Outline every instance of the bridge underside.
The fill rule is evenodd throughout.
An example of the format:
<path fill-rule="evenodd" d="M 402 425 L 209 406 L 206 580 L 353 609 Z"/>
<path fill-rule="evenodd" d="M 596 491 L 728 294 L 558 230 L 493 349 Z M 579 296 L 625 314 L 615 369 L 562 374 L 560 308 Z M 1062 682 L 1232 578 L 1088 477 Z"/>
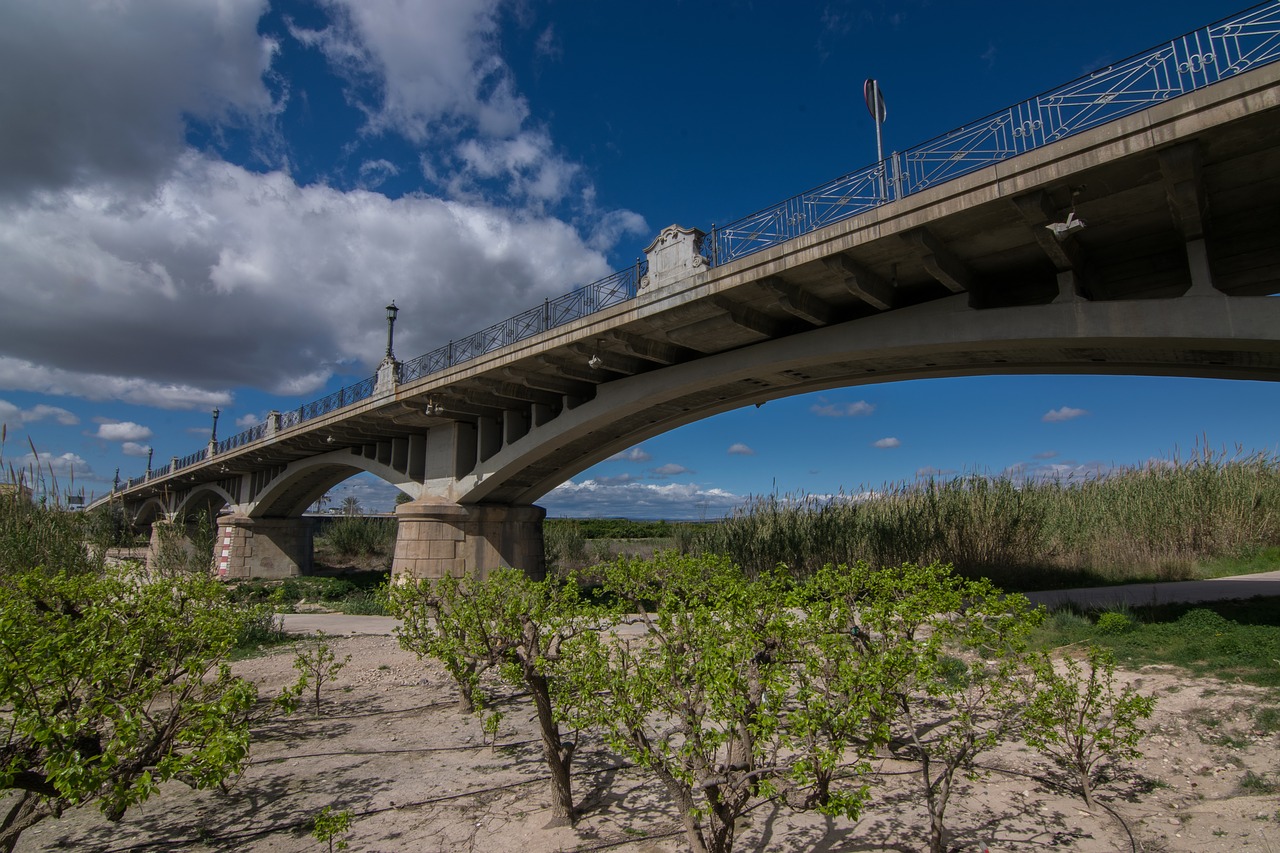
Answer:
<path fill-rule="evenodd" d="M 541 550 L 533 503 L 564 480 L 620 450 L 678 426 L 749 404 L 840 386 L 980 374 L 1138 374 L 1274 380 L 1280 378 L 1280 147 L 1280 63 L 1275 63 L 709 269 L 692 230 L 668 228 L 650 250 L 648 278 L 636 298 L 424 376 L 398 377 L 390 364 L 374 397 L 267 434 L 263 438 L 131 488 L 121 496 L 135 507 L 161 502 L 169 515 L 183 515 L 217 490 L 235 517 L 263 522 L 295 518 L 328 487 L 357 469 L 393 483 L 414 500 L 397 511 L 402 523 L 394 569 L 405 575 L 484 570 L 502 561 L 540 572 Z"/>

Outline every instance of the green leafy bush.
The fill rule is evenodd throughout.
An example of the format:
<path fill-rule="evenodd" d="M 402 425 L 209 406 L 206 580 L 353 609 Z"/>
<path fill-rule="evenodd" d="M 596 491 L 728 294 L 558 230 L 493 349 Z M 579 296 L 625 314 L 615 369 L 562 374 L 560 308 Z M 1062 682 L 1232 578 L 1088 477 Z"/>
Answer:
<path fill-rule="evenodd" d="M 16 794 L 0 827 L 0 850 L 11 849 L 20 834 L 45 817 L 59 815 L 64 808 L 96 802 L 109 820 L 119 820 L 128 808 L 147 799 L 165 779 L 179 779 L 199 788 L 217 784 L 241 768 L 249 743 L 248 714 L 256 695 L 253 684 L 231 675 L 225 661 L 246 629 L 246 613 L 227 599 L 218 583 L 199 575 L 180 575 L 143 580 L 110 567 L 98 573 L 30 569 L 7 575 L 0 599 L 0 707 L 7 709 L 0 739 L 0 787 Z"/>

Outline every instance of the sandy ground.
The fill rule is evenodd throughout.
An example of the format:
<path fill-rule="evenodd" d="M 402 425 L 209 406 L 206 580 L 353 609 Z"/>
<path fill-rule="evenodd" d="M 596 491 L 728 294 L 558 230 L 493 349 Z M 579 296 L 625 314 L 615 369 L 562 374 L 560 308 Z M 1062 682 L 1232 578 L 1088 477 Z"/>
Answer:
<path fill-rule="evenodd" d="M 23 837 L 19 851 L 66 849 L 80 851 L 188 850 L 323 851 L 329 848 L 307 834 L 306 820 L 326 805 L 354 812 L 348 849 L 359 851 L 620 851 L 624 853 L 664 853 L 686 849 L 663 789 L 589 737 L 582 738 L 575 770 L 575 795 L 584 813 L 574 828 L 547 828 L 546 783 L 530 708 L 508 701 L 496 748 L 487 744 L 478 720 L 455 711 L 456 691 L 437 663 L 419 661 L 386 635 L 349 635 L 331 639 L 337 653 L 352 660 L 324 692 L 320 717 L 306 710 L 256 727 L 249 768 L 227 791 L 194 791 L 174 783 L 113 826 L 91 810 L 77 810 L 38 826 Z M 1280 704 L 1278 697 L 1252 687 L 1187 677 L 1171 667 L 1149 667 L 1124 675 L 1142 690 L 1159 696 L 1158 707 L 1142 746 L 1147 756 L 1099 793 L 1107 809 L 1090 815 L 1079 801 L 1049 785 L 1050 766 L 1018 743 L 986 757 L 987 777 L 961 786 L 947 815 L 954 849 L 968 851 L 1067 849 L 1079 851 L 1280 851 L 1280 796 L 1244 794 L 1239 786 L 1247 771 L 1273 778 L 1280 767 L 1280 736 L 1251 730 L 1252 713 L 1260 703 Z M 907 767 L 887 760 L 878 764 L 872 802 L 860 821 L 832 820 L 765 807 L 750 815 L 735 849 L 763 851 L 916 851 L 924 848 L 927 822 Z M 295 678 L 292 647 L 284 646 L 235 664 L 235 670 L 258 683 L 262 696 L 272 696 Z"/>

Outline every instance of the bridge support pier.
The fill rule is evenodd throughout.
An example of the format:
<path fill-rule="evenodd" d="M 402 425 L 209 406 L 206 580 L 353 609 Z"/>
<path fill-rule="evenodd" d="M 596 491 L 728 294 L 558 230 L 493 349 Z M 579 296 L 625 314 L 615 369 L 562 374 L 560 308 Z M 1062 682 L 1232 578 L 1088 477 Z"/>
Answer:
<path fill-rule="evenodd" d="M 251 579 L 275 579 L 291 577 L 310 571 L 312 564 L 312 523 L 307 518 L 251 518 L 244 516 L 232 515 L 219 518 L 218 538 L 215 544 L 215 561 L 217 576 L 224 580 Z"/>
<path fill-rule="evenodd" d="M 199 523 L 189 520 L 185 521 L 168 518 L 157 518 L 152 524 L 149 544 L 146 557 L 146 565 L 150 570 L 181 571 L 198 568 L 195 563 L 204 560 L 198 554 Z"/>
<path fill-rule="evenodd" d="M 546 510 L 536 506 L 462 505 L 440 498 L 428 497 L 397 506 L 397 536 L 392 571 L 393 580 L 435 578 L 447 575 L 485 577 L 496 568 L 506 566 L 520 569 L 535 579 L 542 579 L 545 573 L 542 526 Z"/>

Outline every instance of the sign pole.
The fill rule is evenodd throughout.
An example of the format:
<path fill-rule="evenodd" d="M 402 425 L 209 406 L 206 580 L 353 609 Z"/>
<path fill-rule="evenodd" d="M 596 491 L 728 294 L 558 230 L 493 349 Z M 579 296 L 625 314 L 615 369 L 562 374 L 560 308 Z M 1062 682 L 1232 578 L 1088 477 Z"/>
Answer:
<path fill-rule="evenodd" d="M 878 81 L 873 78 L 868 78 L 864 84 L 864 99 L 875 124 L 877 152 L 877 162 L 880 170 L 879 181 L 879 188 L 881 197 L 887 200 L 886 167 L 883 153 L 882 132 L 882 125 L 887 113 L 884 100 L 878 85 Z"/>

